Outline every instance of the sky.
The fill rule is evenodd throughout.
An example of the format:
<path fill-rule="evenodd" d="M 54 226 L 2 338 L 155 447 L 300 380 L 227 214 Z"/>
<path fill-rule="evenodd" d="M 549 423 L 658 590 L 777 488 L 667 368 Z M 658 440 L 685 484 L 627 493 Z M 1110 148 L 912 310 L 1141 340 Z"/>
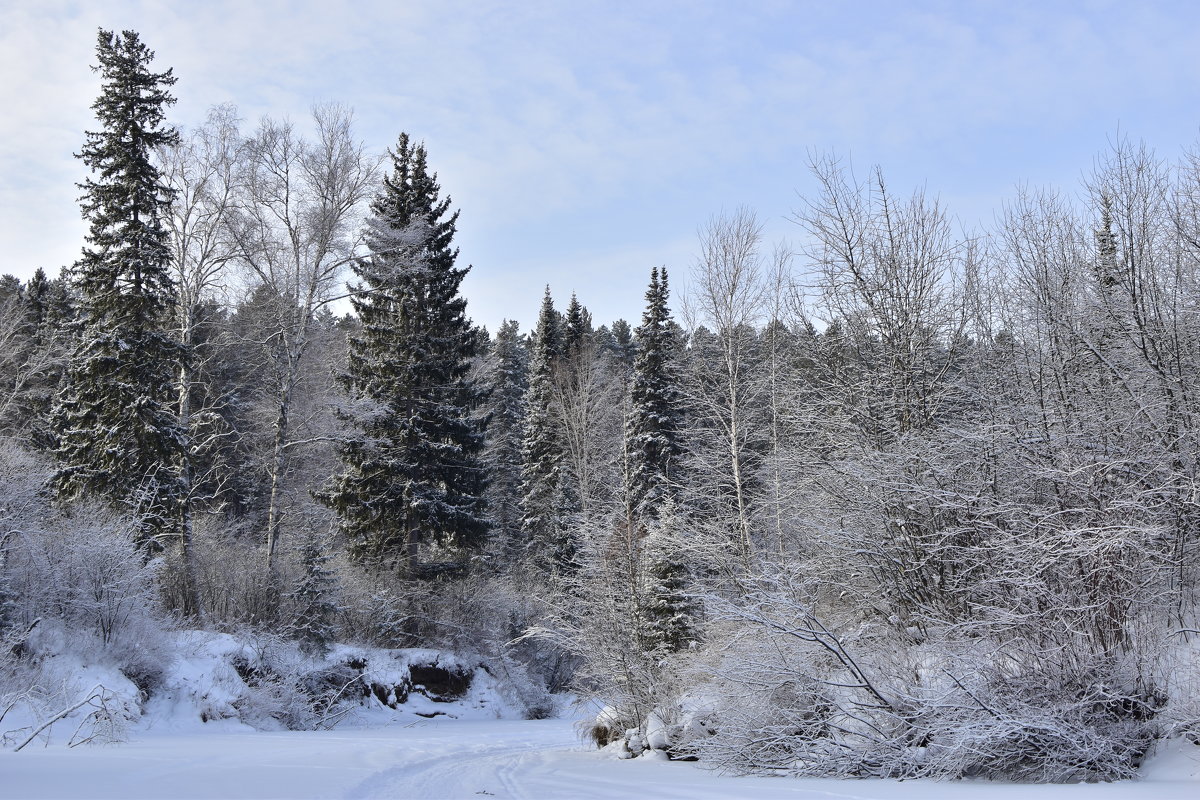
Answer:
<path fill-rule="evenodd" d="M 184 128 L 198 125 L 213 104 L 235 103 L 248 133 L 264 115 L 304 121 L 315 102 L 335 101 L 354 108 L 357 136 L 380 153 L 404 131 L 426 143 L 431 165 L 459 211 L 460 261 L 474 265 L 463 286 L 470 316 L 494 330 L 506 316 L 531 328 L 546 284 L 562 308 L 573 291 L 599 322 L 639 319 L 651 267 L 666 266 L 678 295 L 696 259 L 698 232 L 716 215 L 749 207 L 762 223 L 767 250 L 781 240 L 797 248 L 803 235 L 790 217 L 816 189 L 807 165 L 814 155 L 837 154 L 861 173 L 878 163 L 897 194 L 920 188 L 937 197 L 966 231 L 988 224 L 1020 185 L 1055 186 L 1074 194 L 1096 158 L 1118 135 L 1144 141 L 1170 161 L 1196 144 L 1200 127 L 1200 3 L 1092 0 L 1021 2 L 625 0 L 475 0 L 100 2 L 0 0 L 0 272 L 27 278 L 39 266 L 52 274 L 78 258 L 85 230 L 76 202 L 84 168 L 73 156 L 95 123 L 89 108 L 100 88 L 92 66 L 97 28 L 136 30 L 157 55 L 155 69 L 173 68 L 178 80 L 170 121 Z"/>

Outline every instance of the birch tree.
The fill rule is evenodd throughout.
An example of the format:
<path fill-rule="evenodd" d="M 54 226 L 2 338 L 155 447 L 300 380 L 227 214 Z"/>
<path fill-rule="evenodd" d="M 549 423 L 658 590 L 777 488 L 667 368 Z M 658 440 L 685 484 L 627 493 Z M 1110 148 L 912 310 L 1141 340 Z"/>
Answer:
<path fill-rule="evenodd" d="M 317 312 L 341 295 L 343 272 L 357 255 L 359 214 L 377 175 L 378 163 L 353 136 L 351 112 L 337 105 L 323 105 L 313 109 L 314 139 L 304 139 L 290 122 L 265 119 L 246 143 L 246 172 L 238 194 L 234 228 L 239 260 L 254 282 L 274 298 L 274 313 L 258 344 L 268 356 L 265 378 L 269 382 L 273 406 L 273 435 L 265 470 L 270 484 L 265 528 L 266 564 L 273 569 L 284 511 L 284 485 L 292 452 L 307 441 L 295 438 L 292 414 L 296 392 L 303 378 Z"/>

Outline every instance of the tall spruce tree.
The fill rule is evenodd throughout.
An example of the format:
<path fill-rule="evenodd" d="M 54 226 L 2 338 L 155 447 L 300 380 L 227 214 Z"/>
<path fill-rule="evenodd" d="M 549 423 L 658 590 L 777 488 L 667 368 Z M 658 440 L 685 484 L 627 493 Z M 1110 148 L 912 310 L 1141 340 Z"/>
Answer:
<path fill-rule="evenodd" d="M 565 340 L 561 316 L 554 307 L 549 287 L 547 285 L 533 339 L 529 373 L 529 386 L 526 396 L 527 415 L 523 453 L 523 476 L 521 492 L 522 526 L 531 560 L 542 568 L 554 571 L 567 569 L 575 556 L 565 529 L 563 515 L 565 504 L 565 456 L 562 432 L 558 416 L 555 384 L 564 354 Z"/>
<path fill-rule="evenodd" d="M 341 448 L 342 472 L 322 499 L 339 513 L 341 527 L 355 555 L 369 561 L 387 563 L 413 576 L 422 543 L 456 547 L 480 544 L 486 533 L 484 471 L 480 461 L 484 440 L 481 424 L 473 414 L 480 392 L 467 376 L 478 344 L 458 289 L 469 268 L 456 268 L 457 249 L 452 247 L 458 213 L 449 213 L 450 197 L 442 198 L 435 174 L 428 170 L 426 149 L 403 133 L 391 154 L 392 170 L 372 204 L 367 236 L 370 256 L 353 265 L 359 282 L 352 302 L 362 324 L 361 333 L 350 338 L 348 369 L 342 380 L 353 401 L 344 415 L 354 430 Z"/>
<path fill-rule="evenodd" d="M 646 298 L 647 306 L 637 333 L 637 350 L 630 389 L 630 411 L 626 428 L 626 445 L 629 462 L 629 498 L 635 516 L 655 518 L 664 503 L 675 496 L 681 451 L 683 400 L 679 387 L 678 360 L 675 331 L 668 304 L 669 297 L 667 271 L 653 268 Z"/>
<path fill-rule="evenodd" d="M 697 639 L 698 604 L 688 594 L 691 573 L 680 551 L 679 528 L 682 518 L 677 507 L 683 424 L 683 397 L 679 387 L 678 334 L 668 306 L 669 295 L 667 270 L 654 268 L 646 295 L 646 309 L 637 332 L 637 348 L 630 387 L 630 409 L 625 432 L 629 514 L 638 527 L 645 584 L 646 638 L 651 645 L 666 652 L 680 651 Z"/>
<path fill-rule="evenodd" d="M 92 494 L 139 513 L 141 541 L 157 549 L 174 528 L 180 492 L 179 467 L 185 452 L 185 435 L 173 412 L 173 375 L 183 352 L 169 332 L 174 298 L 167 233 L 161 219 L 171 199 L 151 156 L 154 148 L 174 143 L 178 134 L 164 124 L 164 108 L 175 101 L 168 89 L 176 80 L 171 71 L 156 73 L 149 69 L 154 55 L 131 30 L 117 35 L 101 29 L 96 49 L 102 83 L 101 95 L 93 105 L 101 130 L 88 132 L 79 157 L 93 172 L 82 184 L 81 211 L 89 223 L 88 245 L 69 273 L 79 298 L 78 339 L 51 417 L 60 467 L 52 482 L 60 499 Z"/>
<path fill-rule="evenodd" d="M 520 498 L 525 430 L 525 395 L 528 384 L 528 358 L 525 343 L 516 320 L 505 320 L 498 330 L 492 346 L 488 384 L 488 399 L 489 425 L 485 455 L 489 476 L 488 494 L 490 515 L 498 552 L 507 561 L 515 557 L 521 528 Z"/>

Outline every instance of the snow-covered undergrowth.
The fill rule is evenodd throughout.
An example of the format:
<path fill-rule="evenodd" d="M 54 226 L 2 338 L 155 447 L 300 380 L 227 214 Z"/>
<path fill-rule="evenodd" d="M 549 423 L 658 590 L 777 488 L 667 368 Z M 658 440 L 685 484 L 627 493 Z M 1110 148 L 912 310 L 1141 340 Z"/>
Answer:
<path fill-rule="evenodd" d="M 254 729 L 261 730 L 313 730 L 386 724 L 407 719 L 519 719 L 531 715 L 519 691 L 481 663 L 436 650 L 334 646 L 326 656 L 305 655 L 293 642 L 260 633 L 231 634 L 200 631 L 181 631 L 162 634 L 172 656 L 149 680 L 144 674 L 127 675 L 125 666 L 109 652 L 73 649 L 57 629 L 30 636 L 20 659 L 8 658 L 0 694 L 0 747 L 14 749 L 29 743 L 115 742 L 163 731 Z"/>
<path fill-rule="evenodd" d="M 438 641 L 436 650 L 317 644 L 300 637 L 284 613 L 271 625 L 214 620 L 225 632 L 180 629 L 163 606 L 163 584 L 170 565 L 136 543 L 136 520 L 94 504 L 51 505 L 45 496 L 46 468 L 19 448 L 0 448 L 0 749 L 21 749 L 35 742 L 108 742 L 126 740 L 149 728 L 242 727 L 264 730 L 312 730 L 409 718 L 515 718 L 547 716 L 555 704 L 543 685 L 515 660 Z"/>
<path fill-rule="evenodd" d="M 776 627 L 765 631 L 745 624 L 736 631 L 739 648 L 699 648 L 676 657 L 674 668 L 686 677 L 665 689 L 651 683 L 640 695 L 612 693 L 615 701 L 581 726 L 582 733 L 607 752 L 625 759 L 642 755 L 695 760 L 730 773 L 811 777 L 978 779 L 1046 783 L 1140 780 L 1154 754 L 1174 748 L 1200 757 L 1200 645 L 1177 636 L 1160 650 L 1157 662 L 1132 664 L 1116 657 L 1085 662 L 1016 661 L 1011 650 L 983 640 L 970 645 L 943 641 L 908 647 L 834 635 L 814 618 L 783 618 L 782 604 L 775 604 Z M 1151 690 L 1131 678 L 1139 668 L 1154 679 Z"/>
<path fill-rule="evenodd" d="M 766 655 L 757 665 L 746 660 L 666 703 L 645 707 L 639 720 L 626 709 L 607 706 L 580 727 L 585 736 L 620 759 L 651 755 L 665 758 L 695 760 L 730 773 L 808 777 L 976 779 L 1046 783 L 1138 780 L 1155 753 L 1177 748 L 1200 757 L 1195 692 L 1180 680 L 1172 697 L 1158 696 L 1145 703 L 1099 674 L 1020 675 L 1006 683 L 996 681 L 997 672 L 923 674 L 913 670 L 921 681 L 903 685 L 891 674 L 873 706 L 861 687 L 829 669 L 821 681 L 808 676 L 821 673 L 797 657 L 785 663 L 772 663 Z M 864 658 L 863 667 L 879 665 Z"/>

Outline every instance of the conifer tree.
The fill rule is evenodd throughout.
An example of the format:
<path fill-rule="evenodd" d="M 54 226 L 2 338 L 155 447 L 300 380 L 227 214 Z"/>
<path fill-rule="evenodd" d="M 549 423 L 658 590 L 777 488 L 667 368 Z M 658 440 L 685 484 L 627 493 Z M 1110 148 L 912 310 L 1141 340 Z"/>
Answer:
<path fill-rule="evenodd" d="M 46 319 L 49 312 L 51 286 L 45 272 L 42 268 L 38 268 L 26 284 L 24 290 L 25 301 L 31 319 L 34 325 L 40 328 Z"/>
<path fill-rule="evenodd" d="M 591 313 L 578 301 L 577 296 L 573 293 L 564 318 L 563 335 L 563 353 L 569 358 L 576 354 L 591 340 L 593 333 Z"/>
<path fill-rule="evenodd" d="M 295 605 L 293 632 L 304 651 L 323 657 L 328 652 L 330 643 L 334 641 L 335 631 L 334 619 L 338 609 L 335 599 L 336 577 L 328 565 L 330 557 L 322 540 L 313 534 L 306 538 L 300 550 L 300 562 L 301 572 L 295 590 L 288 595 Z"/>
<path fill-rule="evenodd" d="M 63 369 L 66 353 L 66 333 L 60 330 L 67 318 L 52 319 L 54 285 L 47 279 L 43 270 L 39 269 L 24 286 L 14 277 L 7 275 L 0 277 L 0 404 L 0 432 L 43 450 L 53 443 L 47 433 L 47 420 Z"/>
<path fill-rule="evenodd" d="M 637 332 L 637 348 L 630 387 L 629 412 L 625 433 L 628 514 L 635 521 L 641 541 L 641 565 L 646 583 L 645 595 L 648 642 L 667 653 L 682 650 L 698 637 L 695 632 L 698 605 L 687 593 L 690 577 L 688 567 L 680 552 L 677 528 L 681 524 L 676 504 L 680 477 L 683 400 L 679 387 L 678 334 L 668 306 L 669 293 L 667 272 L 654 267 L 646 297 L 646 309 Z"/>
<path fill-rule="evenodd" d="M 178 472 L 184 449 L 184 434 L 173 412 L 173 373 L 183 353 L 168 331 L 174 298 L 167 233 L 161 219 L 171 198 L 152 159 L 152 149 L 175 142 L 177 133 L 164 125 L 164 108 L 175 101 L 168 89 L 176 80 L 171 71 L 156 73 L 149 69 L 154 55 L 131 30 L 117 35 L 101 29 L 96 46 L 103 91 L 93 105 L 101 130 L 88 132 L 79 157 L 94 174 L 82 183 L 81 210 L 89 223 L 88 246 L 69 274 L 80 299 L 78 339 L 51 420 L 61 467 L 52 480 L 60 499 L 91 493 L 137 512 L 142 520 L 139 538 L 157 550 L 174 525 L 180 493 Z"/>
<path fill-rule="evenodd" d="M 426 148 L 403 133 L 391 154 L 392 170 L 372 204 L 366 240 L 371 255 L 353 265 L 359 282 L 352 302 L 362 324 L 361 332 L 350 339 L 348 369 L 342 380 L 353 401 L 345 415 L 354 430 L 340 451 L 344 469 L 323 499 L 339 513 L 341 528 L 356 556 L 375 562 L 389 562 L 412 575 L 421 545 L 478 546 L 486 533 L 482 425 L 472 414 L 480 394 L 468 376 L 477 341 L 458 289 L 469 268 L 456 268 L 457 249 L 452 247 L 458 213 L 449 213 L 450 197 L 442 198 L 435 174 L 428 170 Z"/>
<path fill-rule="evenodd" d="M 611 324 L 611 342 L 608 349 L 610 357 L 619 365 L 622 376 L 627 379 L 632 372 L 633 364 L 636 356 L 637 348 L 632 327 L 623 319 L 619 319 Z"/>
<path fill-rule="evenodd" d="M 642 550 L 643 565 L 646 583 L 644 594 L 645 600 L 644 614 L 646 621 L 645 642 L 651 646 L 666 652 L 676 652 L 686 649 L 699 638 L 699 621 L 702 610 L 701 605 L 692 593 L 692 577 L 686 561 L 682 558 L 678 530 L 680 522 L 674 501 L 668 497 L 657 510 L 658 516 L 646 527 Z"/>
<path fill-rule="evenodd" d="M 488 442 L 485 451 L 489 477 L 488 499 L 494 534 L 500 541 L 500 550 L 507 555 L 517 542 L 521 527 L 520 498 L 521 494 L 522 454 L 525 432 L 525 394 L 528 384 L 527 352 L 517 321 L 505 320 L 498 330 L 492 349 L 488 382 L 489 400 Z"/>
<path fill-rule="evenodd" d="M 554 307 L 550 291 L 547 286 L 533 340 L 530 368 L 529 388 L 526 396 L 527 416 L 523 456 L 522 506 L 522 526 L 532 561 L 545 568 L 555 570 L 566 569 L 575 556 L 564 528 L 563 512 L 565 504 L 564 447 L 560 426 L 556 418 L 556 374 L 560 367 L 565 345 L 560 316 Z"/>
<path fill-rule="evenodd" d="M 679 385 L 675 330 L 668 305 L 669 290 L 666 269 L 653 268 L 646 298 L 647 306 L 637 333 L 638 350 L 634 362 L 634 372 L 630 390 L 630 412 L 626 429 L 626 446 L 629 460 L 630 502 L 635 516 L 655 519 L 663 502 L 674 497 L 677 484 L 681 446 L 683 400 Z"/>
<path fill-rule="evenodd" d="M 29 308 L 28 296 L 18 279 L 10 275 L 2 275 L 0 279 L 0 434 L 11 436 L 17 435 L 29 422 L 24 395 L 29 365 L 36 347 L 35 336 L 36 324 Z"/>

